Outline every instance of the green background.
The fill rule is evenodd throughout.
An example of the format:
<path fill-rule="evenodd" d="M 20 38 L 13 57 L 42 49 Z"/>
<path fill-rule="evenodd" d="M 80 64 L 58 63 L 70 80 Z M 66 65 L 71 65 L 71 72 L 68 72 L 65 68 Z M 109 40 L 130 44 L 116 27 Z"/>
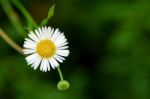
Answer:
<path fill-rule="evenodd" d="M 23 55 L 19 54 L 12 48 L 0 37 L 0 99 L 150 99 L 150 0 L 52 0 L 20 0 L 38 23 L 47 16 L 48 9 L 54 2 L 56 5 L 55 13 L 53 17 L 49 22 L 49 25 L 55 28 L 58 28 L 66 34 L 64 35 L 68 38 L 70 48 L 69 49 L 71 53 L 64 63 L 60 65 L 65 79 L 69 81 L 71 85 L 70 90 L 63 92 L 58 91 L 56 85 L 59 80 L 59 76 L 56 69 L 49 72 L 44 73 L 38 70 L 34 71 L 31 67 L 27 65 Z M 23 45 L 24 39 L 16 30 L 13 26 L 4 12 L 4 11 L 0 5 L 0 27 L 15 41 L 21 46 Z M 26 21 L 21 13 L 18 9 L 13 6 L 13 7 L 16 12 L 21 23 L 26 27 Z M 28 32 L 26 31 L 26 37 Z"/>

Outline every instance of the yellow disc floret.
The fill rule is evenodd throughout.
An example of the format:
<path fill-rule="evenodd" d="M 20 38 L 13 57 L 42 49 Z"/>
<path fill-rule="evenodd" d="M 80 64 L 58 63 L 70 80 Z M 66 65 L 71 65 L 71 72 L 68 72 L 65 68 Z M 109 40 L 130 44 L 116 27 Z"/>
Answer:
<path fill-rule="evenodd" d="M 56 48 L 54 44 L 51 40 L 45 39 L 47 40 L 43 40 L 38 43 L 36 49 L 37 53 L 43 58 L 49 58 L 53 56 L 55 54 Z"/>

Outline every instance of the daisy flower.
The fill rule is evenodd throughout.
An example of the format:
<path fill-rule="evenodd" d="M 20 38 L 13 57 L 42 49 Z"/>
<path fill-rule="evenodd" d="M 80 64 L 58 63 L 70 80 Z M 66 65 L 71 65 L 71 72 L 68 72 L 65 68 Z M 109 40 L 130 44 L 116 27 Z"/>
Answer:
<path fill-rule="evenodd" d="M 54 69 L 59 66 L 59 63 L 62 63 L 69 54 L 68 45 L 67 39 L 65 38 L 64 33 L 61 33 L 58 28 L 56 30 L 50 27 L 46 27 L 46 26 L 41 28 L 35 29 L 34 33 L 32 30 L 28 35 L 29 37 L 25 39 L 23 47 L 24 47 L 23 51 L 26 56 L 27 54 L 27 57 L 25 58 L 29 66 L 30 64 L 34 69 L 34 70 L 40 67 L 40 70 L 44 72 L 50 71 L 51 68 Z"/>

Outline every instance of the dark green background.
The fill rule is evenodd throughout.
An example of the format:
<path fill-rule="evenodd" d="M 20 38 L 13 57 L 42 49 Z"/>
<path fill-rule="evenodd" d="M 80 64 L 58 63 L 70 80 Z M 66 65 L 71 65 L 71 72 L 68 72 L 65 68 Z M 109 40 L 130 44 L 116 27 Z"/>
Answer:
<path fill-rule="evenodd" d="M 47 12 L 49 7 L 54 3 L 56 4 L 55 14 L 53 18 L 49 21 L 49 25 L 55 28 L 59 28 L 62 32 L 63 31 L 68 39 L 70 48 L 70 56 L 66 60 L 61 66 L 62 71 L 66 80 L 70 81 L 71 86 L 69 90 L 65 92 L 61 92 L 57 90 L 56 85 L 59 80 L 59 76 L 56 70 L 52 70 L 46 73 L 41 72 L 38 70 L 34 71 L 31 67 L 27 65 L 23 55 L 21 55 L 14 50 L 0 38 L 0 99 L 150 99 L 150 0 L 57 0 L 53 1 L 49 0 L 20 0 L 38 23 L 47 16 Z M 19 35 L 13 27 L 9 20 L 5 14 L 1 6 L 0 7 L 0 25 L 8 35 L 20 45 L 23 45 L 24 38 Z M 14 7 L 15 10 L 24 26 L 26 28 L 26 22 L 19 10 Z"/>

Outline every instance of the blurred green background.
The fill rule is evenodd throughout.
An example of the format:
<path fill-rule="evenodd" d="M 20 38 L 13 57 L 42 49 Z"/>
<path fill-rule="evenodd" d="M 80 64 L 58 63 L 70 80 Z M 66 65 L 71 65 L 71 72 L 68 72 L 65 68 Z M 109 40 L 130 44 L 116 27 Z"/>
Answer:
<path fill-rule="evenodd" d="M 0 38 L 0 99 L 150 99 L 150 0 L 51 0 L 20 0 L 38 23 L 47 16 L 48 9 L 54 2 L 56 5 L 55 14 L 53 18 L 49 21 L 49 25 L 55 28 L 60 28 L 61 31 L 63 31 L 68 39 L 70 48 L 70 56 L 66 60 L 61 66 L 62 71 L 66 80 L 70 81 L 71 86 L 69 90 L 65 92 L 58 91 L 56 85 L 59 80 L 59 76 L 56 69 L 46 73 L 41 72 L 38 70 L 34 71 L 31 67 L 27 65 L 23 55 L 21 55 L 8 45 L 4 40 Z M 15 41 L 22 46 L 24 39 L 16 30 L 13 26 L 9 19 L 6 15 L 1 5 L 0 6 L 0 27 Z M 26 21 L 21 13 L 18 9 L 13 6 L 19 19 L 22 23 L 25 28 L 26 26 Z M 27 32 L 25 35 L 27 36 Z"/>

